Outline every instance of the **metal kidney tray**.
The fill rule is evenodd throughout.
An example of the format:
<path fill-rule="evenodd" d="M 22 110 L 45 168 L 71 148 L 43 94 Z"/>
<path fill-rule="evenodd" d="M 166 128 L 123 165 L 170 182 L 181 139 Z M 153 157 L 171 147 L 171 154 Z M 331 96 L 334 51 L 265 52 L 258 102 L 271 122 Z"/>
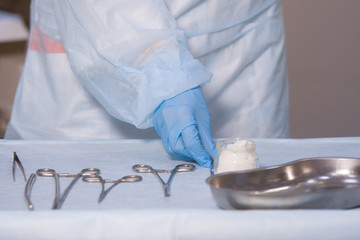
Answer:
<path fill-rule="evenodd" d="M 210 186 L 212 194 L 219 207 L 225 209 L 346 209 L 360 206 L 360 158 L 306 158 L 285 164 L 271 167 L 239 172 L 232 172 L 216 174 L 208 178 L 206 181 Z"/>

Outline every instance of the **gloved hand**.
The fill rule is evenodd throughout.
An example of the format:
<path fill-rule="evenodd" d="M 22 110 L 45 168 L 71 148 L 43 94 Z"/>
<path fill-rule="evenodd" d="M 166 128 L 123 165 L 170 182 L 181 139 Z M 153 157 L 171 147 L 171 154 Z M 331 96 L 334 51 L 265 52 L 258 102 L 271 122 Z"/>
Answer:
<path fill-rule="evenodd" d="M 180 94 L 170 99 L 164 101 L 156 110 L 153 120 L 153 124 L 158 134 L 162 139 L 164 147 L 169 154 L 179 159 L 190 161 L 194 160 L 201 166 L 209 168 L 212 166 L 209 156 L 213 158 L 216 156 L 217 152 L 211 137 L 210 124 L 210 119 L 206 103 L 205 101 L 200 87 L 196 87 Z"/>

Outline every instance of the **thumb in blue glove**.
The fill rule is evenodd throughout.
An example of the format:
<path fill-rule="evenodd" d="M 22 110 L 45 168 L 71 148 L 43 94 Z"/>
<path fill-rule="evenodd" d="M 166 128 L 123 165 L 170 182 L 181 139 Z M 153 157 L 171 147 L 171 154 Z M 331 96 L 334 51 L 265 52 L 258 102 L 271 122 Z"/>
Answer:
<path fill-rule="evenodd" d="M 153 124 L 158 134 L 162 139 L 164 147 L 169 154 L 179 159 L 189 161 L 195 160 L 201 166 L 209 168 L 212 166 L 210 158 L 214 158 L 217 153 L 216 148 L 211 137 L 210 124 L 210 119 L 207 106 L 200 87 L 196 87 L 180 94 L 170 99 L 164 101 L 156 110 L 153 120 Z"/>

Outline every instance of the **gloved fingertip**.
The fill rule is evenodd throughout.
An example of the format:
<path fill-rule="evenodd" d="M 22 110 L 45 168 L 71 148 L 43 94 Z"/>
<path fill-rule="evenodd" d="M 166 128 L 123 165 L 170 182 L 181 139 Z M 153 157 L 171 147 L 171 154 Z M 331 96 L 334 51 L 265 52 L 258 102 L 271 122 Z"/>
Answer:
<path fill-rule="evenodd" d="M 208 158 L 210 157 L 204 157 L 200 159 L 195 159 L 196 162 L 201 166 L 206 168 L 210 168 L 212 167 L 212 163 L 211 163 L 212 161 Z"/>
<path fill-rule="evenodd" d="M 206 168 L 211 168 L 212 166 L 212 164 L 210 160 L 208 161 L 206 161 L 200 164 L 199 165 Z"/>

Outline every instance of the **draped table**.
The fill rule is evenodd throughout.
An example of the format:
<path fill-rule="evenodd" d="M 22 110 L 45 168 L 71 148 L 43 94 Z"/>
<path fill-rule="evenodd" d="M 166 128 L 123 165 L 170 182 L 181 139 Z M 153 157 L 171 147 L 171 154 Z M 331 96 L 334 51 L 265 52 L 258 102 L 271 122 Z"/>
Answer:
<path fill-rule="evenodd" d="M 197 168 L 195 172 L 177 173 L 172 181 L 170 197 L 165 197 L 160 183 L 153 174 L 132 172 L 133 164 L 146 164 L 158 169 L 173 169 L 176 165 L 188 162 L 172 159 L 165 151 L 160 140 L 108 140 L 74 141 L 0 140 L 0 188 L 1 194 L 0 203 L 0 239 L 156 239 L 360 239 L 360 212 L 358 208 L 346 210 L 223 210 L 218 208 L 205 181 L 210 176 L 209 169 L 203 168 L 194 163 Z M 297 139 L 253 139 L 256 143 L 261 168 L 310 157 L 360 157 L 360 137 L 345 138 Z M 86 183 L 80 180 L 76 183 L 60 210 L 51 210 L 55 192 L 54 178 L 48 177 L 37 177 L 30 196 L 36 210 L 29 212 L 24 195 L 25 182 L 17 165 L 14 183 L 12 176 L 12 168 L 13 152 L 16 152 L 24 167 L 27 178 L 39 168 L 53 168 L 59 173 L 70 173 L 75 174 L 86 168 L 100 168 L 103 179 L 118 179 L 126 175 L 142 175 L 143 181 L 136 183 L 122 183 L 115 187 L 100 204 L 97 202 L 102 186 L 98 183 Z M 61 192 L 65 189 L 72 179 L 60 177 Z M 170 174 L 160 174 L 166 180 Z M 107 188 L 112 184 L 105 184 Z"/>

